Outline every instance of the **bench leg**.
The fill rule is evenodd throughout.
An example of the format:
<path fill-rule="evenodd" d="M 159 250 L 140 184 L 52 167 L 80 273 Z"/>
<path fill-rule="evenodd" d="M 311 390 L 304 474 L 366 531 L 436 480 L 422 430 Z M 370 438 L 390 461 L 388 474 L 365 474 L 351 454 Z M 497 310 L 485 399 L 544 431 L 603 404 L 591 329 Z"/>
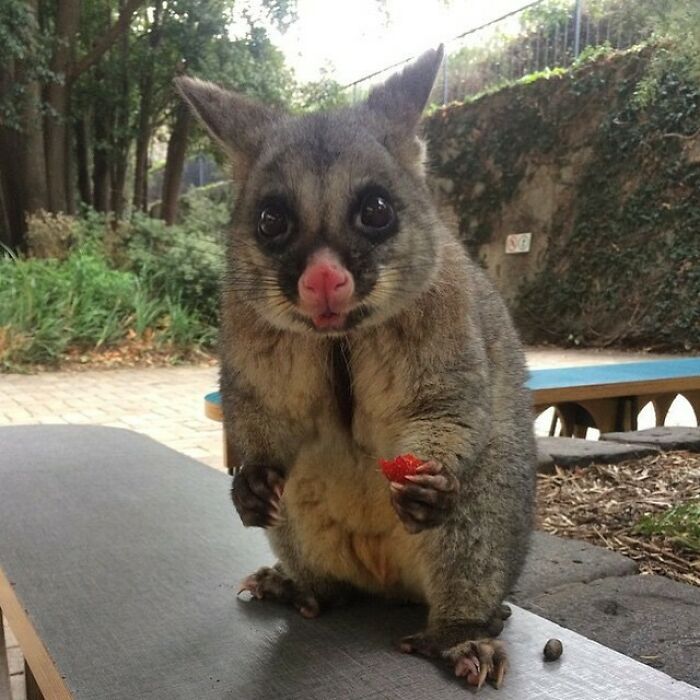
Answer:
<path fill-rule="evenodd" d="M 588 427 L 596 427 L 594 422 L 590 414 L 584 406 L 577 403 L 563 403 L 556 405 L 555 410 L 561 423 L 560 435 L 563 437 L 575 437 L 585 439 Z"/>
<path fill-rule="evenodd" d="M 651 397 L 651 402 L 653 406 L 655 414 L 655 423 L 657 427 L 664 426 L 667 415 L 671 405 L 676 398 L 676 394 L 664 394 L 662 395 L 656 395 Z"/>
<path fill-rule="evenodd" d="M 638 403 L 635 397 L 623 397 L 619 398 L 588 400 L 558 404 L 556 410 L 562 426 L 561 435 L 567 437 L 585 438 L 588 428 L 596 428 L 602 433 L 621 431 L 636 430 L 637 425 Z"/>
<path fill-rule="evenodd" d="M 4 629 L 4 621 L 1 608 L 0 610 L 0 700 L 11 700 L 11 687 L 9 670 Z"/>
<path fill-rule="evenodd" d="M 44 697 L 37 683 L 29 666 L 25 659 L 25 675 L 26 697 L 27 700 L 44 700 Z"/>
<path fill-rule="evenodd" d="M 700 427 L 700 391 L 688 391 L 681 393 L 688 401 L 691 405 L 695 413 L 696 425 Z"/>

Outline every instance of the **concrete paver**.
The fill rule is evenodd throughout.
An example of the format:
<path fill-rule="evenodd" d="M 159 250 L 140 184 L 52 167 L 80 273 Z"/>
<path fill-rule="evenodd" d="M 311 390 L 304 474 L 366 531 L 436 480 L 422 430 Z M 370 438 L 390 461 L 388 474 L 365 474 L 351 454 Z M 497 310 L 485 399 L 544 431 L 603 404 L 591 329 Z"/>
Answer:
<path fill-rule="evenodd" d="M 92 370 L 28 375 L 12 374 L 0 375 L 0 425 L 41 424 L 94 424 L 133 429 L 219 469 L 224 469 L 221 426 L 206 418 L 203 412 L 203 395 L 218 383 L 217 367 L 187 367 L 106 370 Z"/>
<path fill-rule="evenodd" d="M 585 583 L 607 577 L 619 577 L 637 573 L 637 565 L 628 558 L 618 553 L 578 540 L 567 539 L 542 532 L 534 532 L 532 539 L 530 549 L 523 571 L 509 599 L 518 604 L 537 595 L 553 591 L 562 586 L 578 583 Z"/>

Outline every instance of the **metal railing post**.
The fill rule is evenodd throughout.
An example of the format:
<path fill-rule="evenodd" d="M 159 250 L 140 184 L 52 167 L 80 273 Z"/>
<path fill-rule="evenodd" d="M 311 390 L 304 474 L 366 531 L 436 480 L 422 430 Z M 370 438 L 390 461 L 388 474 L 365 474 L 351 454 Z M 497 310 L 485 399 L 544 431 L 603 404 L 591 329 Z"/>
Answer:
<path fill-rule="evenodd" d="M 443 106 L 447 104 L 448 100 L 448 58 L 449 54 L 447 50 L 445 50 L 442 67 L 443 75 L 443 91 L 442 102 Z"/>
<path fill-rule="evenodd" d="M 581 26 L 582 12 L 582 0 L 576 0 L 575 15 L 575 25 L 574 48 L 574 58 L 578 58 L 580 51 Z"/>

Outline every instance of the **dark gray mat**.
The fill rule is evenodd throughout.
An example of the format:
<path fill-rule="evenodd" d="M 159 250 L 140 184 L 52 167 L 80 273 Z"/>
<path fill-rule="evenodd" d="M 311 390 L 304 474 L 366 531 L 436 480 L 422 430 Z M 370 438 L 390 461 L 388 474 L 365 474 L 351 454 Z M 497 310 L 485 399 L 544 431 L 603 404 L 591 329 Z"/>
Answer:
<path fill-rule="evenodd" d="M 446 669 L 394 651 L 392 641 L 421 627 L 423 612 L 420 608 L 367 603 L 332 612 L 316 620 L 306 620 L 284 607 L 235 599 L 236 583 L 254 568 L 271 561 L 262 532 L 245 530 L 234 518 L 228 495 L 228 478 L 141 435 L 116 429 L 58 426 L 0 428 L 0 563 L 76 698 L 100 700 L 132 699 L 205 700 L 211 698 L 308 700 L 361 699 L 413 700 L 463 698 L 467 692 Z M 511 670 L 504 690 L 485 689 L 479 696 L 504 700 L 577 699 L 700 698 L 700 691 L 527 612 L 516 608 L 504 634 L 511 651 Z M 566 649 L 560 662 L 544 665 L 540 652 L 548 637 L 560 637 Z"/>

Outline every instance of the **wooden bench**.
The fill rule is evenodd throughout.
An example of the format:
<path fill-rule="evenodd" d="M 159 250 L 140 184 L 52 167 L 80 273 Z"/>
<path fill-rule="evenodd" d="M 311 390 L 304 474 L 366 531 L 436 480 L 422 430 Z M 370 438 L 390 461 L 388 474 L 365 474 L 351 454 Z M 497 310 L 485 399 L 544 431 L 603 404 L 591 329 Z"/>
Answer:
<path fill-rule="evenodd" d="M 654 406 L 657 426 L 663 425 L 670 406 L 678 395 L 683 395 L 692 406 L 696 417 L 696 423 L 700 426 L 700 358 L 679 358 L 681 359 L 531 370 L 528 385 L 532 393 L 534 411 L 537 416 L 549 407 L 555 407 L 555 417 L 561 421 L 560 434 L 566 436 L 585 437 L 588 427 L 595 427 L 601 432 L 636 430 L 639 411 L 650 401 Z M 214 420 L 223 421 L 220 392 L 211 392 L 205 396 L 205 415 Z M 231 455 L 234 446 L 225 444 L 225 455 Z M 225 464 L 230 467 L 234 462 L 227 456 Z"/>
<path fill-rule="evenodd" d="M 641 409 L 650 401 L 654 407 L 657 427 L 664 424 L 669 408 L 676 397 L 683 394 L 695 411 L 696 423 L 700 424 L 700 358 L 684 358 L 680 359 L 535 370 L 531 371 L 528 385 L 531 390 L 536 415 L 553 405 L 562 424 L 562 435 L 584 437 L 589 426 L 603 433 L 637 429 L 637 417 Z"/>
<path fill-rule="evenodd" d="M 0 427 L 0 608 L 18 640 L 27 661 L 28 700 L 82 700 L 380 700 L 463 700 L 471 695 L 446 669 L 395 650 L 395 640 L 422 627 L 425 612 L 418 606 L 398 606 L 378 601 L 360 603 L 308 620 L 284 606 L 237 599 L 237 582 L 257 567 L 274 561 L 261 530 L 244 528 L 233 515 L 228 493 L 230 481 L 226 476 L 137 433 L 113 428 L 74 426 Z M 503 636 L 510 648 L 511 668 L 503 690 L 483 689 L 478 697 L 502 700 L 558 700 L 700 698 L 698 690 L 515 606 Z M 565 655 L 555 664 L 544 664 L 540 655 L 545 641 L 553 636 L 563 641 Z"/>

